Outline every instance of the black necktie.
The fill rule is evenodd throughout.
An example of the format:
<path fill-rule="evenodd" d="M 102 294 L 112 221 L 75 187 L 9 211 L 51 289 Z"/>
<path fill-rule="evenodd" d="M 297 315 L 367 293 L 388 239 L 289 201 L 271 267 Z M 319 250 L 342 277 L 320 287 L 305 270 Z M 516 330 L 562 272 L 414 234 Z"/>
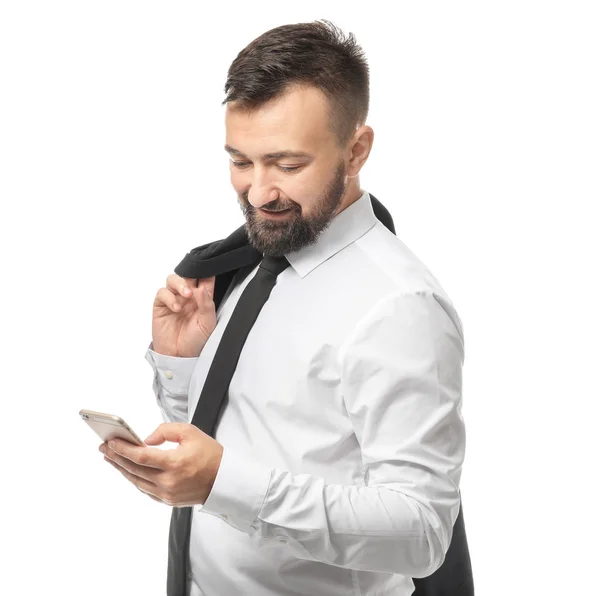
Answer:
<path fill-rule="evenodd" d="M 267 300 L 276 282 L 277 276 L 290 265 L 285 257 L 266 257 L 261 260 L 257 273 L 245 288 L 236 305 L 218 346 L 202 390 L 193 418 L 192 423 L 209 435 L 213 436 L 220 413 L 227 401 L 228 389 L 246 339 L 263 306 Z"/>
<path fill-rule="evenodd" d="M 243 291 L 228 322 L 212 362 L 191 423 L 213 437 L 220 413 L 227 400 L 228 389 L 246 339 L 262 308 L 276 283 L 277 277 L 290 264 L 285 257 L 271 257 L 267 256 L 262 259 L 256 274 Z M 180 507 L 172 510 L 169 538 L 169 547 L 167 587 L 167 596 L 186 596 L 186 583 L 189 570 L 188 563 L 192 507 Z"/>

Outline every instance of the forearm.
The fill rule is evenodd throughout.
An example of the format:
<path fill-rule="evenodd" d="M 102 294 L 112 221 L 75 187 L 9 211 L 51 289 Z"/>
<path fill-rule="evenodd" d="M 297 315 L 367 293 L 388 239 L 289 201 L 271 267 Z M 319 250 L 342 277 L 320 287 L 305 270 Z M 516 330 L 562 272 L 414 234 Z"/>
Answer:
<path fill-rule="evenodd" d="M 323 478 L 309 474 L 295 474 L 246 459 L 224 446 L 223 459 L 212 490 L 204 506 L 205 512 L 218 515 L 262 544 L 281 542 L 280 548 L 289 548 L 299 558 L 315 560 L 345 568 L 402 574 L 412 577 L 426 577 L 441 566 L 449 547 L 460 504 L 459 484 L 466 445 L 465 426 L 461 415 L 463 343 L 461 325 L 450 303 L 432 294 L 400 294 L 384 297 L 358 324 L 340 351 L 341 389 L 345 406 L 361 451 L 364 486 L 329 483 Z"/>
<path fill-rule="evenodd" d="M 231 525 L 246 533 L 261 546 L 275 545 L 289 549 L 300 559 L 314 560 L 345 568 L 403 574 L 413 577 L 424 577 L 434 572 L 442 563 L 450 543 L 452 528 L 458 514 L 460 496 L 457 487 L 449 478 L 443 479 L 433 474 L 429 475 L 429 485 L 421 485 L 418 492 L 411 489 L 412 482 L 390 482 L 383 486 L 363 486 L 328 484 L 322 477 L 306 474 L 293 475 L 283 470 L 267 468 L 252 461 L 246 461 L 225 448 L 221 465 L 212 491 L 203 507 L 203 512 L 219 516 Z M 421 482 L 426 473 L 421 472 Z"/>
<path fill-rule="evenodd" d="M 156 353 L 152 350 L 153 344 L 151 343 L 148 348 L 145 357 L 154 371 L 153 389 L 160 412 L 165 422 L 188 422 L 188 396 L 189 386 L 198 357 L 189 358 L 174 357 Z"/>

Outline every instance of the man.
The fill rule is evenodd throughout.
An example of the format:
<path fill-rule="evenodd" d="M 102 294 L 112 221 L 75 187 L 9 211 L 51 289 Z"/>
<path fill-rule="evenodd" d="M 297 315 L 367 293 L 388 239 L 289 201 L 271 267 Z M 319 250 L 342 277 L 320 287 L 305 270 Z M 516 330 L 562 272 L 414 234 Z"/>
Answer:
<path fill-rule="evenodd" d="M 155 371 L 154 390 L 165 422 L 145 440 L 150 447 L 169 441 L 180 443 L 177 449 L 166 451 L 115 441 L 114 450 L 101 445 L 108 460 L 145 494 L 172 507 L 194 507 L 189 540 L 189 593 L 193 595 L 412 595 L 415 579 L 432 575 L 444 562 L 460 507 L 459 483 L 465 451 L 465 430 L 461 415 L 463 346 L 462 324 L 445 291 L 418 258 L 374 216 L 370 195 L 360 187 L 359 174 L 373 146 L 374 132 L 366 123 L 369 99 L 368 64 L 352 35 L 346 40 L 332 24 L 325 21 L 278 27 L 257 38 L 236 57 L 228 72 L 225 124 L 232 183 L 243 211 L 248 242 L 269 262 L 283 263 L 268 297 L 243 344 L 213 438 L 189 421 L 213 397 L 201 391 L 220 364 L 211 369 L 230 322 L 245 290 L 264 270 L 258 265 L 240 270 L 215 308 L 215 276 L 198 279 L 172 274 L 155 296 L 151 343 L 145 356 Z"/>

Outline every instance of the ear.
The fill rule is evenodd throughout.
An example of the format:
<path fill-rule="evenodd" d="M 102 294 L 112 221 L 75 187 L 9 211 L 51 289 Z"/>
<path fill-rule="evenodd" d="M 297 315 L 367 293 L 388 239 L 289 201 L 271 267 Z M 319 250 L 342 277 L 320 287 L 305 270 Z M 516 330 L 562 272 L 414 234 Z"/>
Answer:
<path fill-rule="evenodd" d="M 353 177 L 357 176 L 368 158 L 374 141 L 374 132 L 371 127 L 366 125 L 359 128 L 353 136 L 350 159 L 346 171 L 346 175 L 349 177 Z"/>

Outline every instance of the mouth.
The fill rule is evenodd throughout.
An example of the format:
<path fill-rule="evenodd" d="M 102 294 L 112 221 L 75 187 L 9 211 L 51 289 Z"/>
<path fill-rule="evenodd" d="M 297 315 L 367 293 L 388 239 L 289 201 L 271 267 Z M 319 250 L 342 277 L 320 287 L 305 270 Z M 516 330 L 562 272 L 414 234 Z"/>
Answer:
<path fill-rule="evenodd" d="M 282 219 L 286 217 L 289 213 L 293 211 L 293 209 L 291 208 L 287 209 L 277 212 L 270 211 L 266 211 L 260 207 L 259 211 L 265 216 L 269 218 L 276 219 Z"/>

